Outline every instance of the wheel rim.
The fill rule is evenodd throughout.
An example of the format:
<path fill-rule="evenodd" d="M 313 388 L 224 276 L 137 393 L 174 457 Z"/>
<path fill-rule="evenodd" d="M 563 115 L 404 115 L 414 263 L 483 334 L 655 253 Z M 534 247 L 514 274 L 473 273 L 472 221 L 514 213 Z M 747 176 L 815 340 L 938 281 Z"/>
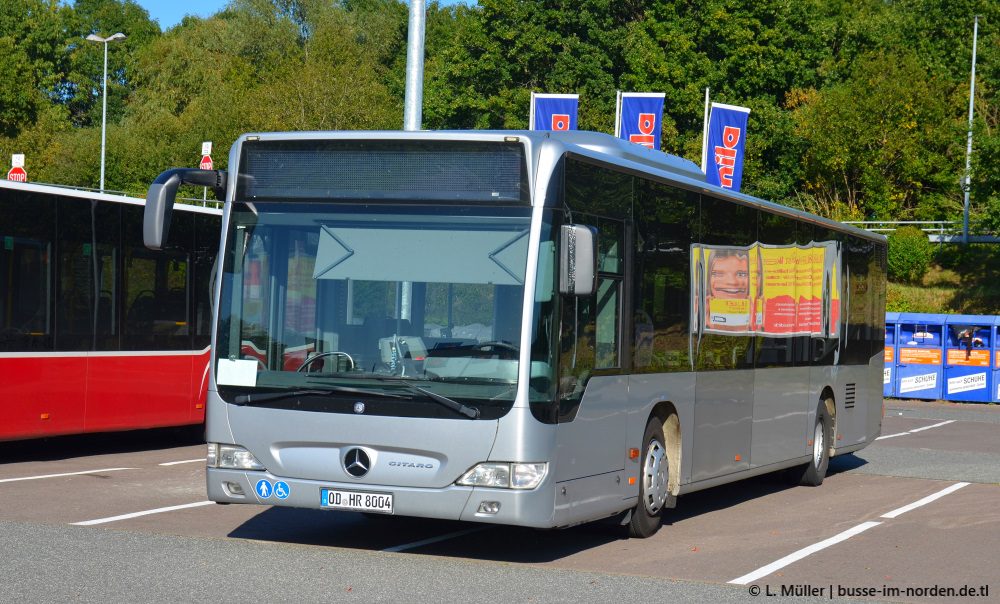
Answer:
<path fill-rule="evenodd" d="M 825 446 L 824 439 L 825 428 L 823 420 L 818 420 L 815 426 L 813 444 L 813 462 L 815 467 L 819 468 L 822 462 L 823 451 Z"/>
<path fill-rule="evenodd" d="M 650 443 L 647 450 L 643 466 L 643 490 L 642 494 L 646 511 L 651 516 L 656 514 L 663 508 L 668 492 L 668 477 L 669 469 L 664 445 L 654 439 Z"/>

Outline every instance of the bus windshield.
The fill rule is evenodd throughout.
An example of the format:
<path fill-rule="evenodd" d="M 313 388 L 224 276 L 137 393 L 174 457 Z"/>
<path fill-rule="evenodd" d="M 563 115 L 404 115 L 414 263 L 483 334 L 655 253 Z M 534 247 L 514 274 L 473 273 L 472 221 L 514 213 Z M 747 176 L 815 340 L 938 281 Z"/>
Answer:
<path fill-rule="evenodd" d="M 287 202 L 233 203 L 225 261 L 216 350 L 219 393 L 231 403 L 256 399 L 247 393 L 308 389 L 309 398 L 323 398 L 334 412 L 348 399 L 356 402 L 358 389 L 373 393 L 372 413 L 451 417 L 433 399 L 435 395 L 460 400 L 483 411 L 481 417 L 500 416 L 511 408 L 516 390 L 529 229 L 530 208 L 407 205 L 359 203 Z M 296 397 L 256 397 L 267 405 L 292 405 Z"/>

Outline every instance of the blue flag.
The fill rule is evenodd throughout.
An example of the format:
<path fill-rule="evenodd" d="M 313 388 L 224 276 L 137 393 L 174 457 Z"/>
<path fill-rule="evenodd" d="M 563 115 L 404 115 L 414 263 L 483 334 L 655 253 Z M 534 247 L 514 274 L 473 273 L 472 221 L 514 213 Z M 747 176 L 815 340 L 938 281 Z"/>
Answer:
<path fill-rule="evenodd" d="M 707 183 L 739 192 L 741 186 L 747 123 L 750 109 L 736 106 L 712 103 L 706 145 L 706 161 L 704 166 Z"/>
<path fill-rule="evenodd" d="M 530 121 L 529 130 L 551 130 L 564 131 L 577 129 L 578 94 L 538 94 L 531 92 Z"/>
<path fill-rule="evenodd" d="M 665 93 L 619 93 L 616 136 L 625 140 L 659 150 Z"/>

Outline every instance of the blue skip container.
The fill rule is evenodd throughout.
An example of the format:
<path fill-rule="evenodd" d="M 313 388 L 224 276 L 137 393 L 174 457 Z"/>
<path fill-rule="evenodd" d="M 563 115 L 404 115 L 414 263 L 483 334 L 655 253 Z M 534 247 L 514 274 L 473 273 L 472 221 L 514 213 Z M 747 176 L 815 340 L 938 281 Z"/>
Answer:
<path fill-rule="evenodd" d="M 884 381 L 883 397 L 891 397 L 895 396 L 895 386 L 896 360 L 898 355 L 897 338 L 897 324 L 900 313 L 896 312 L 886 312 L 885 335 L 885 350 Z"/>
<path fill-rule="evenodd" d="M 943 398 L 950 401 L 991 402 L 993 371 L 991 366 L 996 317 L 977 315 L 953 315 L 946 318 Z"/>
<path fill-rule="evenodd" d="M 943 382 L 944 324 L 947 315 L 923 313 L 901 313 L 897 320 L 896 375 L 894 381 L 894 396 L 898 398 L 910 398 L 936 400 L 941 399 Z"/>

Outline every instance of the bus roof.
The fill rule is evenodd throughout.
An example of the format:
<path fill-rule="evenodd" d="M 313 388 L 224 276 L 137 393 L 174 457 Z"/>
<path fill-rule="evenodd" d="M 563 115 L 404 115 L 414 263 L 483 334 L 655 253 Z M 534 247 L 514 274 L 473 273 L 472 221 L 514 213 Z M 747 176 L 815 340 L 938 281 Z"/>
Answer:
<path fill-rule="evenodd" d="M 145 199 L 123 195 L 116 195 L 87 190 L 76 189 L 58 185 L 31 183 L 22 183 L 0 179 L 0 190 L 9 190 L 76 198 L 145 206 Z M 222 215 L 222 210 L 179 203 L 175 203 L 174 209 L 216 215 Z"/>
<path fill-rule="evenodd" d="M 667 180 L 693 191 L 711 195 L 785 215 L 867 239 L 882 242 L 886 241 L 885 236 L 787 206 L 708 184 L 705 175 L 693 161 L 655 150 L 603 133 L 588 131 L 465 130 L 377 131 L 352 131 L 322 131 L 249 133 L 237 138 L 234 148 L 246 141 L 363 140 L 399 140 L 504 141 L 526 140 L 536 152 L 548 141 L 554 141 L 564 146 L 565 150 L 576 155 L 614 164 L 638 174 L 647 174 Z"/>

